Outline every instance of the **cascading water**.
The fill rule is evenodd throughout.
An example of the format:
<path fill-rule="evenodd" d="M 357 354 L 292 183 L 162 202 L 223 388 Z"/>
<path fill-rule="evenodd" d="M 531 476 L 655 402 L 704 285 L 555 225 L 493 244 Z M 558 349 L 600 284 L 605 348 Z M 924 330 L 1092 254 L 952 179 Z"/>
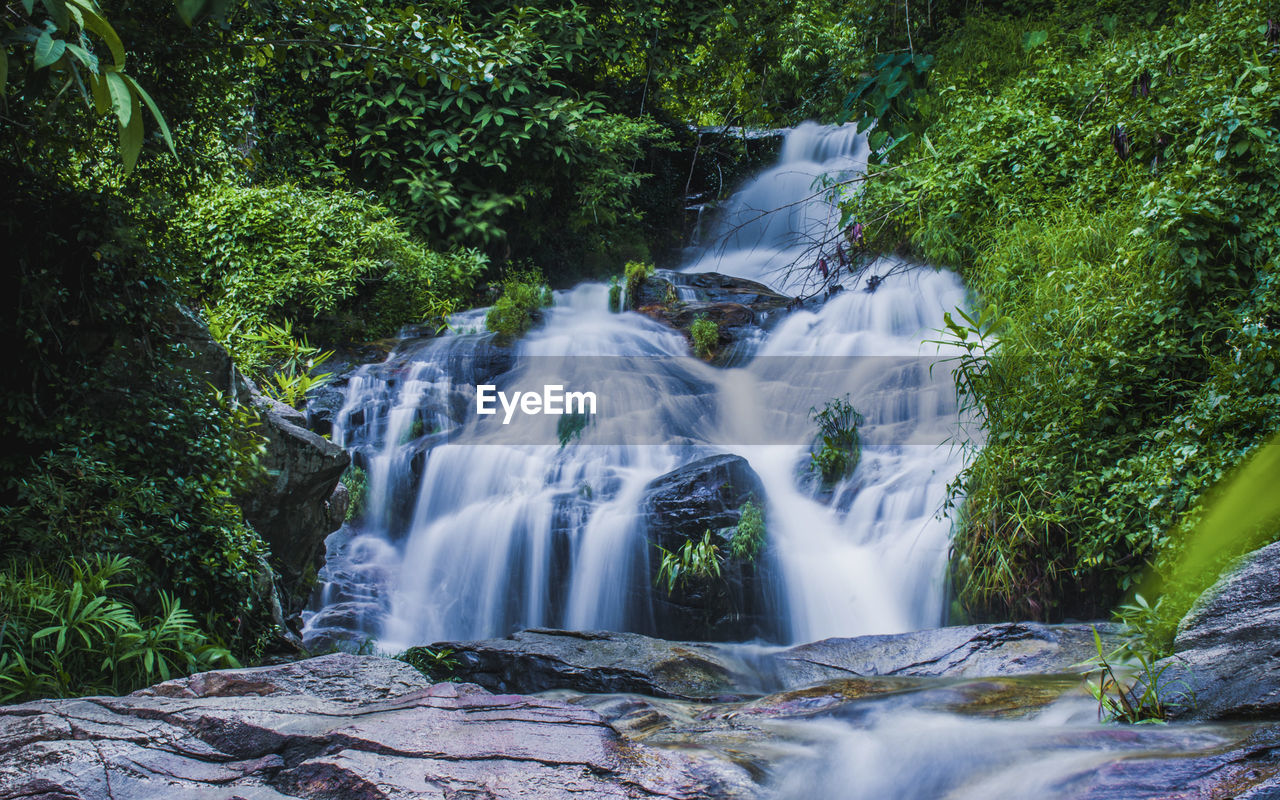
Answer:
<path fill-rule="evenodd" d="M 730 368 L 714 368 L 691 356 L 684 336 L 638 313 L 609 313 L 607 286 L 589 283 L 556 295 L 541 324 L 510 348 L 497 347 L 483 329 L 483 310 L 459 316 L 450 335 L 404 342 L 386 363 L 363 367 L 350 379 L 333 437 L 354 453 L 369 479 L 365 514 L 331 539 L 319 610 L 308 615 L 307 636 L 324 638 L 343 628 L 370 632 L 385 650 L 442 640 L 494 637 L 532 626 L 653 632 L 652 550 L 639 507 L 647 484 L 662 474 L 708 454 L 731 453 L 745 457 L 762 479 L 768 502 L 768 595 L 775 639 L 792 640 L 910 630 L 940 624 L 949 522 L 937 516 L 960 457 L 950 442 L 960 423 L 947 369 L 930 370 L 935 348 L 925 344 L 946 311 L 964 302 L 964 288 L 954 274 L 928 269 L 900 270 L 874 263 L 865 274 L 892 274 L 877 286 L 847 284 L 822 304 L 807 303 L 746 340 Z M 816 254 L 837 213 L 815 185 L 816 177 L 856 175 L 865 164 L 865 143 L 850 129 L 805 124 L 787 134 L 779 163 L 743 187 L 728 203 L 712 243 L 690 256 L 684 272 L 717 272 L 767 283 L 788 292 L 786 266 Z M 475 385 L 489 382 L 507 391 L 556 383 L 580 390 L 607 387 L 607 405 L 568 447 L 557 443 L 557 420 L 549 415 L 515 427 L 475 413 Z M 803 478 L 813 431 L 809 408 L 846 395 L 865 418 L 862 461 L 852 475 L 824 494 Z"/>

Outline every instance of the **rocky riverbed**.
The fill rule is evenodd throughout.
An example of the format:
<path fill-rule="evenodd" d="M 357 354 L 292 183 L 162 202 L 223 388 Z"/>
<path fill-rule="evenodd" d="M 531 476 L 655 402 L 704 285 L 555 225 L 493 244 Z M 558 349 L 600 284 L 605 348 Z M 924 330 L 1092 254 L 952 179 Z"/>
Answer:
<path fill-rule="evenodd" d="M 504 639 L 439 645 L 454 650 L 446 675 L 425 676 L 400 660 L 338 653 L 280 666 L 210 672 L 170 681 L 128 696 L 39 701 L 0 709 L 0 799 L 307 798 L 581 798 L 936 797 L 953 787 L 975 787 L 997 774 L 1007 795 L 1011 770 L 1047 786 L 1043 796 L 1102 798 L 1259 798 L 1280 796 L 1280 726 L 1266 720 L 1149 726 L 1100 725 L 1093 721 L 1081 671 L 1095 651 L 1091 626 L 1014 623 L 830 640 L 789 648 L 663 641 L 633 634 L 532 630 Z M 909 765 L 910 781 L 894 783 L 896 761 Z M 1222 622 L 1209 599 L 1194 614 Z M 1257 565 L 1240 571 L 1238 581 L 1252 580 Z M 1231 602 L 1230 582 L 1217 593 Z"/>

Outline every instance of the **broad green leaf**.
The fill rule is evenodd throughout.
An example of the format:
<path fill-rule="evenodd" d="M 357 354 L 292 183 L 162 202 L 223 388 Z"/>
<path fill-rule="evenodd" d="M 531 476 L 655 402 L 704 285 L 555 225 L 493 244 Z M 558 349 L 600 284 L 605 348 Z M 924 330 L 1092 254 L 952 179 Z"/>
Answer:
<path fill-rule="evenodd" d="M 121 154 L 126 175 L 132 172 L 140 153 L 143 141 L 143 130 L 142 117 L 139 102 L 136 95 L 130 95 L 131 105 L 128 125 L 121 125 Z"/>
<path fill-rule="evenodd" d="M 106 81 L 110 94 L 112 109 L 118 118 L 122 129 L 128 126 L 132 119 L 132 110 L 137 101 L 133 95 L 123 75 L 117 71 L 108 71 L 105 76 Z"/>
<path fill-rule="evenodd" d="M 33 68 L 38 69 L 45 68 L 57 62 L 62 56 L 66 48 L 66 42 L 61 39 L 54 39 L 49 32 L 45 31 L 37 40 L 34 50 Z"/>
<path fill-rule="evenodd" d="M 1030 31 L 1024 35 L 1023 44 L 1024 50 L 1028 52 L 1044 44 L 1048 38 L 1048 31 L 1044 30 L 1039 30 L 1035 31 Z"/>
<path fill-rule="evenodd" d="M 7 85 L 8 63 L 7 51 L 4 47 L 0 46 L 0 96 L 1 98 Z"/>
<path fill-rule="evenodd" d="M 68 43 L 65 48 L 92 73 L 96 75 L 99 71 L 99 62 L 97 57 L 78 45 Z"/>
<path fill-rule="evenodd" d="M 136 93 L 146 105 L 155 119 L 163 139 L 173 154 L 177 156 L 176 149 L 167 123 L 155 102 L 136 80 L 129 76 L 124 77 Z"/>
<path fill-rule="evenodd" d="M 42 4 L 56 24 L 59 30 L 65 32 L 69 30 L 71 21 L 70 15 L 67 8 L 67 4 L 66 0 L 42 0 Z"/>
<path fill-rule="evenodd" d="M 83 16 L 86 30 L 97 35 L 106 43 L 111 52 L 115 68 L 123 68 L 126 60 L 126 55 L 123 43 L 118 35 L 92 4 L 84 0 L 68 0 L 80 8 Z"/>
<path fill-rule="evenodd" d="M 100 115 L 105 115 L 111 110 L 111 100 L 106 77 L 102 75 L 89 75 L 90 87 L 93 98 L 96 112 Z"/>

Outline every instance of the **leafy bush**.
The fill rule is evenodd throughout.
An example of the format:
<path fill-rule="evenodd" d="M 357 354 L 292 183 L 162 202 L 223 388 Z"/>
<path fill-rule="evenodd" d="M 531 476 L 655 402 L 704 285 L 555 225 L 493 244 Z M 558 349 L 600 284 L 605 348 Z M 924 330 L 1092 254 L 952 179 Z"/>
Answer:
<path fill-rule="evenodd" d="M 626 292 L 626 302 L 628 306 L 635 307 L 641 286 L 647 278 L 653 275 L 655 270 L 654 266 L 650 263 L 637 261 L 630 261 L 624 265 L 624 280 Z"/>
<path fill-rule="evenodd" d="M 435 681 L 457 681 L 455 673 L 459 665 L 452 649 L 444 648 L 438 650 L 423 646 L 415 646 L 396 656 L 397 660 L 403 661 L 413 667 L 426 677 Z"/>
<path fill-rule="evenodd" d="M 51 569 L 30 561 L 21 566 L 11 562 L 0 571 L 0 702 L 13 702 L 35 697 L 63 697 L 90 694 L 122 694 L 174 676 L 218 667 L 239 665 L 226 649 L 214 646 L 175 597 L 161 591 L 158 615 L 140 619 L 126 597 L 131 585 L 130 560 L 122 555 L 88 561 L 72 560 Z"/>
<path fill-rule="evenodd" d="M 719 346 L 719 325 L 702 314 L 690 325 L 690 334 L 696 354 L 703 358 L 709 358 Z"/>
<path fill-rule="evenodd" d="M 345 521 L 349 522 L 358 518 L 364 513 L 368 490 L 368 482 L 366 470 L 352 463 L 344 472 L 340 482 L 347 488 L 349 495 L 349 501 Z"/>
<path fill-rule="evenodd" d="M 816 407 L 810 409 L 810 417 L 817 423 L 818 431 L 815 451 L 811 452 L 810 468 L 820 476 L 824 484 L 830 485 L 853 473 L 860 459 L 860 439 L 857 429 L 863 422 L 863 418 L 852 406 L 847 398 L 829 401 L 820 412 Z"/>
<path fill-rule="evenodd" d="M 977 295 L 1005 319 L 979 388 L 987 442 L 954 487 L 963 498 L 955 544 L 955 578 L 963 606 L 980 617 L 1096 617 L 1134 589 L 1150 562 L 1165 565 L 1177 556 L 1206 490 L 1280 426 L 1280 390 L 1271 353 L 1280 343 L 1280 241 L 1272 234 L 1280 225 L 1280 134 L 1280 95 L 1271 90 L 1276 50 L 1265 41 L 1264 14 L 1248 0 L 1193 2 L 1183 14 L 1148 15 L 1145 7 L 1119 19 L 1066 10 L 1013 19 L 977 14 L 938 45 L 928 96 L 915 97 L 920 135 L 894 152 L 898 163 L 877 172 L 847 207 L 885 249 L 904 246 L 920 259 L 960 268 Z"/>
<path fill-rule="evenodd" d="M 717 578 L 721 575 L 719 548 L 712 540 L 712 533 L 708 529 L 700 541 L 686 540 L 675 553 L 655 544 L 662 556 L 656 579 L 658 586 L 665 583 L 667 593 L 672 595 L 677 585 L 685 585 L 691 581 L 702 582 Z"/>
<path fill-rule="evenodd" d="M 287 184 L 255 187 L 220 185 L 194 197 L 175 221 L 174 244 L 185 259 L 192 284 L 190 291 L 206 300 L 215 324 L 237 329 L 241 338 L 255 336 L 266 324 L 291 325 L 296 335 L 345 340 L 391 335 L 401 326 L 447 315 L 470 293 L 475 278 L 485 265 L 484 257 L 470 250 L 445 255 L 432 252 L 409 236 L 398 219 L 367 195 L 338 191 L 314 191 Z"/>
<path fill-rule="evenodd" d="M 525 270 L 512 273 L 504 282 L 501 295 L 486 315 L 486 327 L 505 341 L 510 341 L 524 335 L 541 317 L 541 309 L 552 304 L 553 298 L 550 288 L 545 284 L 540 273 L 535 270 Z"/>
<path fill-rule="evenodd" d="M 754 503 L 753 499 L 748 499 L 739 510 L 739 519 L 729 552 L 734 558 L 741 559 L 753 560 L 763 547 L 767 535 L 764 517 L 761 509 Z"/>
<path fill-rule="evenodd" d="M 611 312 L 617 313 L 622 310 L 621 297 L 622 287 L 619 277 L 615 275 L 610 280 L 608 299 L 608 307 Z"/>

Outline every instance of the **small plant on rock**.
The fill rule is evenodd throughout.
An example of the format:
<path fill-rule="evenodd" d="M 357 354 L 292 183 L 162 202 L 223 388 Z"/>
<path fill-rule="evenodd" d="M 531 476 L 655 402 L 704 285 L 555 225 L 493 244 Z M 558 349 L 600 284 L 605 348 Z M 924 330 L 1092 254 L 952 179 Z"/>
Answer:
<path fill-rule="evenodd" d="M 632 261 L 625 264 L 624 271 L 626 294 L 627 305 L 634 306 L 643 282 L 654 273 L 654 265 L 644 262 Z"/>
<path fill-rule="evenodd" d="M 753 499 L 748 499 L 739 510 L 739 520 L 730 550 L 731 555 L 738 559 L 754 560 L 763 546 L 766 535 L 766 528 L 762 510 L 754 503 Z"/>
<path fill-rule="evenodd" d="M 662 554 L 662 559 L 656 581 L 660 585 L 665 584 L 668 595 L 673 594 L 677 585 L 686 585 L 691 581 L 708 581 L 721 575 L 719 548 L 712 540 L 712 532 L 708 530 L 700 541 L 687 540 L 675 553 L 659 545 L 655 545 Z"/>
<path fill-rule="evenodd" d="M 828 402 L 820 412 L 815 408 L 810 409 L 811 418 L 818 424 L 817 449 L 811 453 L 810 470 L 819 474 L 824 484 L 831 484 L 853 473 L 860 459 L 860 438 L 857 429 L 864 421 L 862 416 L 852 407 L 846 395 L 845 399 L 836 399 Z"/>
<path fill-rule="evenodd" d="M 699 316 L 692 324 L 690 328 L 690 335 L 692 339 L 695 353 L 700 357 L 707 358 L 714 353 L 719 343 L 719 327 L 717 323 L 704 316 Z"/>
<path fill-rule="evenodd" d="M 408 664 L 430 679 L 438 681 L 452 681 L 457 679 L 455 672 L 460 665 L 457 659 L 453 657 L 456 652 L 446 647 L 438 650 L 423 646 L 415 646 L 398 655 L 396 659 Z"/>

